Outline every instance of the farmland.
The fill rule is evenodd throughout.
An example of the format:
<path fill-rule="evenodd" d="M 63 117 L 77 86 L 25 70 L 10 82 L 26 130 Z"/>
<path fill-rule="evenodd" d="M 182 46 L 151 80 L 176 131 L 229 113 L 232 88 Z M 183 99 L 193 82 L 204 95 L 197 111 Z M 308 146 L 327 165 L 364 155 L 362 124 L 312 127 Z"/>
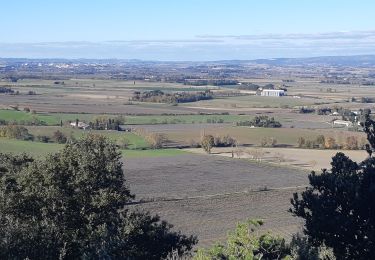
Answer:
<path fill-rule="evenodd" d="M 189 198 L 181 200 L 161 201 L 140 204 L 133 207 L 156 213 L 171 223 L 175 223 L 175 227 L 181 230 L 187 234 L 195 234 L 200 238 L 199 245 L 203 247 L 210 246 L 218 241 L 224 241 L 228 232 L 235 228 L 235 224 L 249 218 L 260 218 L 264 220 L 265 224 L 262 228 L 262 232 L 270 231 L 289 240 L 294 233 L 301 232 L 302 226 L 302 222 L 291 215 L 288 211 L 290 204 L 289 200 L 292 196 L 293 192 L 299 192 L 303 189 L 292 189 L 290 190 L 277 190 L 236 194 L 210 197 Z"/>
<path fill-rule="evenodd" d="M 0 153 L 13 153 L 18 154 L 23 153 L 27 153 L 37 157 L 40 156 L 44 156 L 50 153 L 53 153 L 63 148 L 63 145 L 59 144 L 48 144 L 36 142 L 23 141 L 19 140 L 13 140 L 4 138 L 0 138 Z"/>
<path fill-rule="evenodd" d="M 35 142 L 16 140 L 1 138 L 0 141 L 0 153 L 12 153 L 17 154 L 26 153 L 32 156 L 37 157 L 45 156 L 45 155 L 57 152 L 63 149 L 64 145 L 60 144 L 52 143 L 45 143 Z M 173 157 L 178 155 L 188 153 L 184 151 L 177 149 L 169 149 L 147 150 L 135 150 L 127 149 L 125 150 L 120 150 L 125 158 L 146 158 L 169 157 Z"/>
<path fill-rule="evenodd" d="M 125 115 L 126 124 L 133 125 L 156 124 L 168 124 L 185 123 L 189 124 L 202 123 L 207 123 L 207 121 L 227 123 L 234 123 L 245 118 L 244 115 L 214 114 L 203 114 L 199 115 L 195 114 L 189 115 Z M 114 114 L 99 114 L 79 113 L 81 114 L 73 113 L 28 113 L 23 111 L 7 110 L 0 110 L 0 118 L 6 121 L 19 123 L 23 121 L 26 122 L 31 122 L 36 119 L 44 122 L 48 125 L 53 126 L 60 125 L 61 121 L 66 122 L 70 121 L 73 122 L 77 119 L 86 122 L 92 122 L 99 117 L 114 117 L 119 116 Z"/>
<path fill-rule="evenodd" d="M 130 206 L 156 213 L 173 224 L 176 230 L 198 235 L 201 246 L 208 246 L 217 240 L 222 240 L 237 222 L 250 218 L 263 218 L 266 222 L 263 231 L 270 230 L 288 239 L 302 228 L 302 223 L 287 212 L 293 192 L 300 191 L 308 184 L 307 174 L 311 171 L 330 167 L 330 158 L 340 150 L 359 162 L 367 156 L 363 148 L 365 135 L 357 124 L 353 127 L 335 127 L 333 121 L 349 115 L 351 120 L 357 120 L 357 112 L 361 109 L 375 109 L 373 86 L 360 84 L 371 81 L 372 69 L 335 68 L 285 67 L 263 65 L 195 64 L 142 64 L 133 68 L 133 64 L 115 65 L 107 72 L 106 65 L 100 68 L 96 74 L 85 73 L 89 65 L 75 67 L 76 73 L 49 66 L 50 72 L 42 75 L 38 69 L 27 71 L 21 65 L 16 83 L 9 81 L 7 71 L 2 74 L 0 86 L 11 88 L 14 94 L 0 94 L 0 123 L 4 125 L 15 125 L 24 127 L 33 138 L 27 140 L 0 137 L 0 153 L 27 153 L 39 157 L 59 151 L 65 146 L 56 139 L 56 135 L 61 135 L 71 142 L 90 134 L 104 135 L 116 144 L 123 157 L 125 176 L 130 189 L 137 196 Z M 142 102 L 131 100 L 135 92 L 141 93 L 155 90 L 176 96 L 207 91 L 214 98 L 195 102 L 175 103 Z M 274 87 L 286 89 L 288 94 L 284 97 L 264 97 L 237 87 L 252 83 L 262 87 L 270 84 Z M 199 145 L 204 135 L 211 135 L 215 138 L 229 137 L 236 141 L 229 147 L 213 147 L 209 156 Z M 280 122 L 281 128 L 238 126 L 239 122 L 251 121 L 257 116 L 266 116 Z M 339 77 L 344 71 L 352 76 L 353 84 L 326 83 L 326 73 Z M 223 85 L 195 85 L 192 83 L 212 79 L 222 82 L 222 77 L 227 77 L 239 84 Z M 84 130 L 70 124 L 77 121 L 89 124 L 93 127 L 101 122 L 104 127 Z M 324 140 L 334 139 L 336 147 L 313 143 L 323 136 Z M 109 124 L 120 117 L 124 129 L 116 128 L 108 128 Z M 301 138 L 311 143 L 310 147 L 303 147 L 298 143 Z M 354 140 L 355 147 L 348 151 L 347 140 Z M 254 150 L 261 151 L 261 158 L 254 159 Z M 273 139 L 272 145 L 263 143 L 268 139 Z"/>
<path fill-rule="evenodd" d="M 235 157 L 239 157 L 243 159 L 247 159 L 251 161 L 260 161 L 263 163 L 269 163 L 275 166 L 291 167 L 297 169 L 308 171 L 314 170 L 319 171 L 322 169 L 329 169 L 330 167 L 331 159 L 336 153 L 341 152 L 345 154 L 355 161 L 359 163 L 364 160 L 365 160 L 368 155 L 366 151 L 360 150 L 330 150 L 314 149 L 286 148 L 281 148 L 277 147 L 271 148 L 250 148 L 242 148 L 239 155 L 236 154 Z M 211 153 L 216 156 L 231 157 L 233 148 L 214 148 Z M 192 148 L 184 150 L 191 153 L 200 154 L 205 152 L 200 149 Z M 261 158 L 253 158 L 254 151 L 261 152 Z"/>
<path fill-rule="evenodd" d="M 140 159 L 130 159 L 125 161 L 125 172 L 131 189 L 137 196 L 137 200 L 147 200 L 153 198 L 150 202 L 135 205 L 158 214 L 176 225 L 187 233 L 198 233 L 201 245 L 208 245 L 217 239 L 223 239 L 228 230 L 232 230 L 236 222 L 249 218 L 264 218 L 266 222 L 265 230 L 270 230 L 284 236 L 289 237 L 300 229 L 300 223 L 293 218 L 287 211 L 290 206 L 289 199 L 296 188 L 307 184 L 306 172 L 280 167 L 249 162 L 245 160 L 231 159 L 223 157 L 194 155 L 185 154 L 172 158 L 165 158 L 154 159 L 150 158 Z"/>
<path fill-rule="evenodd" d="M 117 142 L 123 140 L 127 140 L 129 144 L 128 145 L 128 149 L 143 149 L 148 148 L 147 142 L 141 137 L 133 133 L 126 132 L 112 131 L 105 131 L 93 130 L 85 131 L 73 128 L 56 127 L 52 126 L 48 127 L 34 126 L 29 126 L 28 128 L 29 132 L 35 136 L 52 136 L 54 132 L 59 131 L 67 136 L 71 136 L 76 139 L 78 139 L 88 134 L 99 134 L 105 136 L 111 140 Z"/>

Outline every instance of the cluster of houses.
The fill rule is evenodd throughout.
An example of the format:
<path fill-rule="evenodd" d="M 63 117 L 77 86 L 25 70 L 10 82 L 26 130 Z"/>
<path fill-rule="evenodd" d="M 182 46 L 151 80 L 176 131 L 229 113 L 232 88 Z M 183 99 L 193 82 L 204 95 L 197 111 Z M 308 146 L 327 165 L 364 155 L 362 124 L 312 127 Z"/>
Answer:
<path fill-rule="evenodd" d="M 80 129 L 85 130 L 90 130 L 91 128 L 92 127 L 88 124 L 84 122 L 78 121 L 74 121 L 76 122 L 71 122 L 70 125 L 71 127 Z M 119 131 L 132 132 L 133 129 L 130 128 L 124 125 L 119 125 L 117 130 Z M 107 130 L 106 128 L 105 130 Z"/>
<path fill-rule="evenodd" d="M 344 127 L 351 128 L 356 126 L 360 127 L 361 125 L 361 121 L 360 123 L 359 117 L 361 114 L 361 112 L 359 111 L 352 111 L 350 112 L 356 115 L 353 121 L 346 120 L 334 119 L 332 121 L 332 126 L 335 127 L 335 126 L 340 127 Z M 329 115 L 334 116 L 341 116 L 339 115 L 341 114 L 336 111 Z"/>
<path fill-rule="evenodd" d="M 73 122 L 71 122 L 70 125 L 72 127 L 85 130 L 90 128 L 90 125 L 83 122 L 77 121 Z"/>

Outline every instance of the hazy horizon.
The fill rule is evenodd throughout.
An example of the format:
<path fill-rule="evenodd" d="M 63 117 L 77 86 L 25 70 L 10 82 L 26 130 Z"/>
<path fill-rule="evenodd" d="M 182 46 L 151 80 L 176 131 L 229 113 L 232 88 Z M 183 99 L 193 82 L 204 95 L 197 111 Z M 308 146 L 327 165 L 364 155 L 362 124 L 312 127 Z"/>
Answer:
<path fill-rule="evenodd" d="M 0 17 L 0 22 L 5 25 L 0 40 L 0 57 L 19 58 L 116 59 L 132 59 L 166 61 L 197 61 L 266 59 L 273 58 L 295 58 L 325 56 L 339 56 L 375 54 L 375 22 L 365 18 L 372 16 L 372 12 L 375 8 L 375 2 L 367 0 L 359 4 L 353 1 L 324 0 L 298 2 L 291 0 L 247 1 L 243 0 L 233 1 L 194 0 L 177 2 L 169 0 L 154 1 L 144 0 L 133 2 L 110 0 L 105 2 L 84 0 L 80 1 L 67 0 L 61 3 L 46 3 L 40 0 L 26 1 L 16 0 L 2 4 L 3 13 Z"/>

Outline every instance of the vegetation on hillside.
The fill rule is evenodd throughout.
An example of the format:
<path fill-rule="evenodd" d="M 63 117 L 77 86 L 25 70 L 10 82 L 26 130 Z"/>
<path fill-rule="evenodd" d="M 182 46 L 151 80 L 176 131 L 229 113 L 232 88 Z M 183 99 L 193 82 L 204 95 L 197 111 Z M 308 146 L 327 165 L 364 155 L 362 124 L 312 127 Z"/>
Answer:
<path fill-rule="evenodd" d="M 0 259 L 39 259 L 43 257 L 49 259 L 158 259 L 166 257 L 171 250 L 177 250 L 179 256 L 191 250 L 197 239 L 192 236 L 186 236 L 178 232 L 172 231 L 172 226 L 156 217 L 144 212 L 130 211 L 127 207 L 134 197 L 127 186 L 122 168 L 121 155 L 117 150 L 115 145 L 103 137 L 92 135 L 68 145 L 61 151 L 40 160 L 36 160 L 26 155 L 17 156 L 9 154 L 0 154 Z"/>

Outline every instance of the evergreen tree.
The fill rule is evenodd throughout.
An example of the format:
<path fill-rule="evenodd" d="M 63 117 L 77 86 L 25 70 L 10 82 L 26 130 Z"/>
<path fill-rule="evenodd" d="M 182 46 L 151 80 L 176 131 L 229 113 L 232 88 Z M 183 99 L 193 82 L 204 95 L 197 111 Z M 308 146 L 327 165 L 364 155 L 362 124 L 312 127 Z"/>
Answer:
<path fill-rule="evenodd" d="M 181 254 L 190 250 L 196 242 L 196 237 L 188 237 L 179 233 L 171 231 L 172 226 L 165 222 L 160 222 L 159 217 L 140 212 L 132 212 L 128 209 L 128 205 L 134 197 L 127 186 L 122 168 L 121 155 L 117 150 L 115 145 L 101 136 L 90 135 L 84 139 L 66 145 L 63 150 L 42 160 L 35 160 L 25 155 L 19 156 L 0 154 L 0 259 L 159 259 L 165 257 L 172 250 L 176 250 Z"/>
<path fill-rule="evenodd" d="M 320 175 L 313 172 L 309 175 L 310 186 L 301 195 L 295 194 L 292 200 L 292 207 L 291 212 L 305 220 L 305 226 L 304 231 L 315 246 L 325 245 L 332 248 L 337 259 L 373 259 L 375 252 L 375 159 L 372 155 L 375 145 L 375 123 L 371 118 L 367 113 L 364 129 L 367 134 L 369 145 L 367 146 L 368 158 L 362 162 L 358 164 L 342 153 L 337 153 L 332 159 L 331 166 L 331 170 L 324 169 Z"/>

